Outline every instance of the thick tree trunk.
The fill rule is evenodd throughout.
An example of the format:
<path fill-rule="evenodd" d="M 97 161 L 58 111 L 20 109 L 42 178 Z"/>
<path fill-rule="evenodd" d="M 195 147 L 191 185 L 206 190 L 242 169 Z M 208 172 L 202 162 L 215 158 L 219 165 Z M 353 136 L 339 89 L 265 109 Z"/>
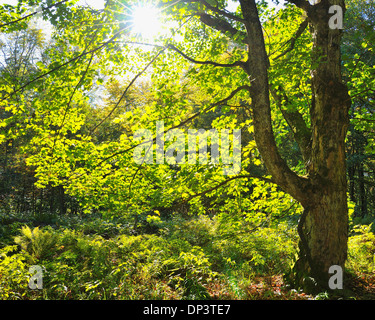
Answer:
<path fill-rule="evenodd" d="M 294 281 L 297 284 L 312 292 L 318 292 L 321 290 L 329 289 L 329 268 L 334 265 L 338 265 L 344 270 L 345 263 L 347 256 L 348 224 L 348 213 L 346 191 L 341 188 L 336 189 L 335 185 L 324 186 L 319 192 L 315 193 L 310 207 L 306 207 L 299 224 L 298 229 L 300 237 L 300 256 L 295 268 L 296 273 Z"/>
<path fill-rule="evenodd" d="M 307 167 L 312 188 L 309 196 L 310 200 L 303 204 L 305 210 L 298 228 L 301 240 L 301 256 L 296 266 L 300 275 L 308 275 L 314 279 L 310 284 L 318 291 L 322 289 L 328 289 L 329 269 L 332 265 L 338 265 L 344 270 L 347 253 L 348 226 L 347 188 L 345 150 L 345 142 L 349 121 L 350 98 L 346 86 L 342 84 L 340 50 L 341 30 L 329 28 L 329 9 L 331 5 L 339 5 L 344 11 L 344 1 L 338 0 L 324 0 L 309 9 L 309 15 L 314 44 L 312 54 L 312 64 L 316 67 L 311 70 L 313 99 L 311 111 L 312 137 L 311 158 Z"/>
<path fill-rule="evenodd" d="M 333 265 L 339 265 L 344 269 L 347 252 L 348 219 L 345 150 L 345 141 L 349 120 L 348 113 L 350 105 L 350 99 L 346 86 L 342 84 L 340 50 L 341 30 L 329 28 L 329 7 L 337 4 L 344 10 L 344 0 L 322 0 L 314 6 L 303 0 L 289 0 L 305 10 L 307 14 L 313 39 L 311 81 L 312 88 L 311 127 L 311 144 L 305 142 L 304 151 L 304 158 L 308 172 L 308 177 L 301 177 L 291 171 L 278 152 L 272 129 L 270 109 L 268 78 L 268 60 L 265 49 L 262 31 L 254 0 L 240 0 L 241 7 L 249 40 L 248 73 L 251 82 L 250 91 L 253 113 L 254 134 L 258 149 L 271 176 L 272 180 L 302 204 L 305 209 L 299 225 L 301 255 L 296 265 L 297 275 L 296 279 L 299 284 L 302 279 L 315 279 L 311 282 L 317 290 L 328 288 L 329 268 Z M 294 122 L 302 117 L 286 115 L 291 125 L 297 129 L 302 126 Z M 306 131 L 303 135 L 305 141 Z"/>
<path fill-rule="evenodd" d="M 303 203 L 305 210 L 298 229 L 301 240 L 301 261 L 298 265 L 300 274 L 306 274 L 314 278 L 319 289 L 328 287 L 329 267 L 333 265 L 338 265 L 344 268 L 347 252 L 348 222 L 347 189 L 345 151 L 345 139 L 347 124 L 347 94 L 342 93 L 340 100 L 335 99 L 324 94 L 325 101 L 316 101 L 317 104 L 325 105 L 322 110 L 330 109 L 329 114 L 323 112 L 319 115 L 313 114 L 313 139 L 311 161 L 309 169 L 309 174 L 312 187 L 309 193 L 309 200 Z M 324 116 L 325 122 L 321 121 L 317 118 Z"/>

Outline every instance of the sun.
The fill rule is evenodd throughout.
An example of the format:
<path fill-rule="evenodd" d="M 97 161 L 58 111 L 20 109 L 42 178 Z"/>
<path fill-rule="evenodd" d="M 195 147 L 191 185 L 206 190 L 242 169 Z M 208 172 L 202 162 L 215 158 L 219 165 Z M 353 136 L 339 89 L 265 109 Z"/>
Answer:
<path fill-rule="evenodd" d="M 159 10 L 155 7 L 151 5 L 144 5 L 133 8 L 132 17 L 133 31 L 141 36 L 146 39 L 151 39 L 155 37 L 160 33 L 161 29 L 161 24 L 159 20 Z"/>

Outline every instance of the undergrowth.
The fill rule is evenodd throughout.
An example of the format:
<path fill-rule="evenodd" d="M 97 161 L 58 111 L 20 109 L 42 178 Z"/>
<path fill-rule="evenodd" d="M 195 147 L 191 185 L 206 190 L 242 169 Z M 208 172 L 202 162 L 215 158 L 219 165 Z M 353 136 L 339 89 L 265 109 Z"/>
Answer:
<path fill-rule="evenodd" d="M 283 275 L 289 270 L 297 255 L 298 241 L 295 223 L 285 220 L 277 223 L 255 226 L 244 224 L 239 228 L 224 232 L 223 221 L 208 216 L 188 217 L 173 215 L 167 219 L 149 216 L 136 225 L 125 218 L 104 219 L 100 215 L 84 216 L 64 216 L 42 215 L 28 218 L 23 215 L 2 215 L 0 227 L 0 299 L 301 299 L 326 297 L 324 293 L 314 297 L 290 289 L 283 279 Z M 355 225 L 350 236 L 347 269 L 353 274 L 371 281 L 374 270 L 375 237 L 369 225 Z M 27 286 L 30 276 L 29 267 L 37 264 L 43 268 L 43 290 L 32 290 Z"/>

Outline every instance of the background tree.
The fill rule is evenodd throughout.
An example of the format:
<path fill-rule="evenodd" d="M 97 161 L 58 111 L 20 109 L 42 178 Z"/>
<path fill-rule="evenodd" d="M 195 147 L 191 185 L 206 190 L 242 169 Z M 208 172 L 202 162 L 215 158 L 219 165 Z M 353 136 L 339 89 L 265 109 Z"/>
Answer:
<path fill-rule="evenodd" d="M 374 81 L 374 77 L 371 70 L 374 66 L 374 55 L 372 45 L 375 36 L 374 29 L 374 5 L 370 2 L 349 1 L 343 41 L 344 80 L 348 82 L 353 98 L 350 113 L 351 123 L 349 127 L 349 131 L 347 147 L 348 159 L 348 171 L 349 191 L 350 199 L 357 204 L 356 206 L 355 215 L 359 217 L 364 217 L 373 212 L 374 206 L 374 201 L 373 186 L 370 178 L 374 172 L 373 157 L 374 157 L 372 148 L 374 136 L 373 122 L 373 103 L 374 93 L 372 90 Z"/>

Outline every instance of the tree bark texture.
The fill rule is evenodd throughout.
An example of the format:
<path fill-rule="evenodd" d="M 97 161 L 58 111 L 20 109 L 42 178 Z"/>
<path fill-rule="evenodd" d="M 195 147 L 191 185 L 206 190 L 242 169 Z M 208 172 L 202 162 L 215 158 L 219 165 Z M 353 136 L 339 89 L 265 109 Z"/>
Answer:
<path fill-rule="evenodd" d="M 273 181 L 302 204 L 305 210 L 298 227 L 301 239 L 301 249 L 300 258 L 296 266 L 300 269 L 299 273 L 314 279 L 315 283 L 324 288 L 328 286 L 328 268 L 333 265 L 339 265 L 344 268 L 347 252 L 348 222 L 347 191 L 345 151 L 345 141 L 349 120 L 350 97 L 341 77 L 341 60 L 340 53 L 341 29 L 330 29 L 329 24 L 330 17 L 329 10 L 330 6 L 337 5 L 344 9 L 344 0 L 323 0 L 312 6 L 306 1 L 289 1 L 305 9 L 309 22 L 309 26 L 313 41 L 311 64 L 312 106 L 310 111 L 311 121 L 310 143 L 306 143 L 306 132 L 302 132 L 304 139 L 303 154 L 308 173 L 308 177 L 302 177 L 293 172 L 279 154 L 272 129 L 268 77 L 269 63 L 265 48 L 263 33 L 256 6 L 255 0 L 241 0 L 240 2 L 249 41 L 247 69 L 250 81 L 250 93 L 253 113 L 254 135 L 257 146 L 268 171 L 272 176 Z M 289 116 L 286 120 L 293 125 L 293 121 L 302 119 L 297 115 Z"/>

